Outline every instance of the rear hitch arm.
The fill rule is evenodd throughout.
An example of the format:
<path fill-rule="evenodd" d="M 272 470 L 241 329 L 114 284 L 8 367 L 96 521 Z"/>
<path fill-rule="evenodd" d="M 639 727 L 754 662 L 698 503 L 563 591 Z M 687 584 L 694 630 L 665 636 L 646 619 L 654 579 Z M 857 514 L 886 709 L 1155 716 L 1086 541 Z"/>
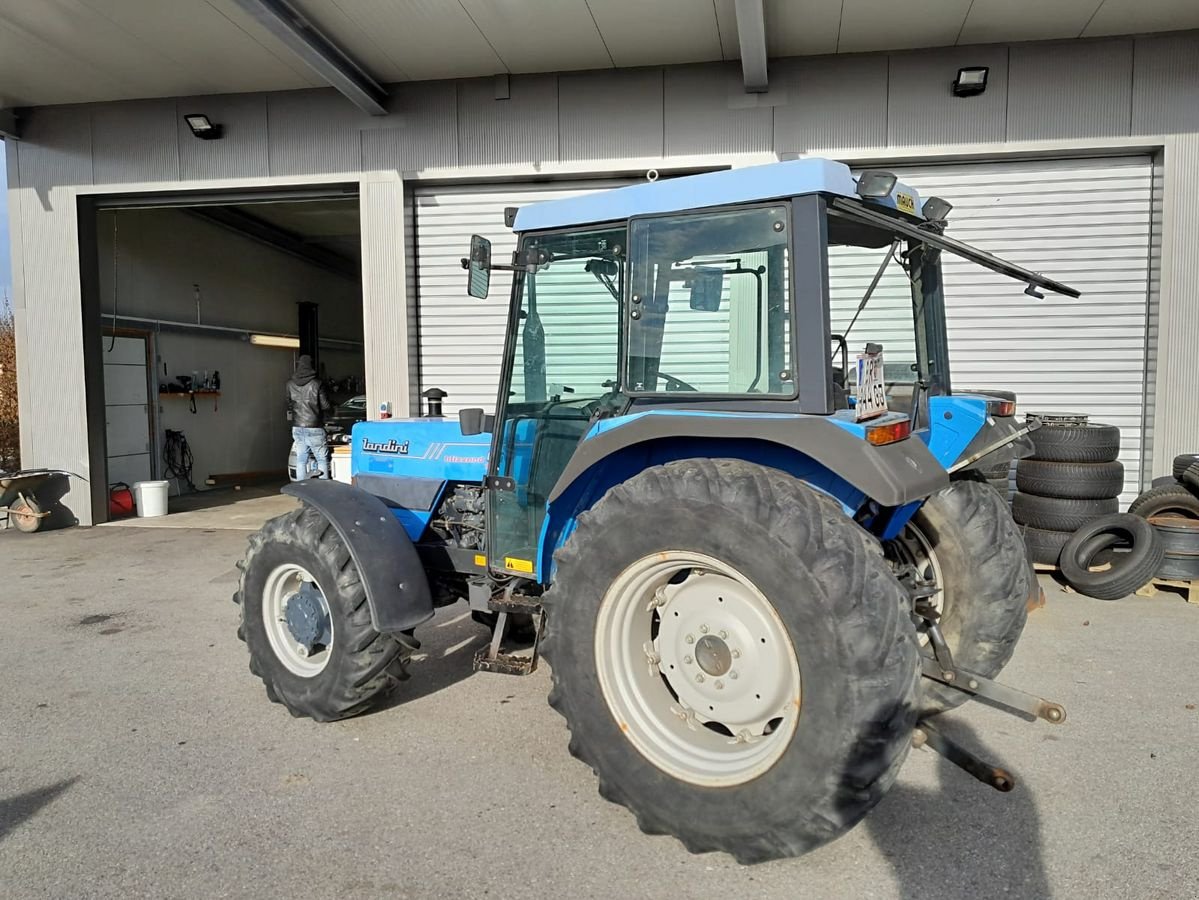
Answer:
<path fill-rule="evenodd" d="M 1009 772 L 986 762 L 947 737 L 925 719 L 918 723 L 913 735 L 913 746 L 927 746 L 983 783 L 988 785 L 1001 792 L 1010 792 L 1015 786 L 1016 780 Z"/>
<path fill-rule="evenodd" d="M 1004 685 L 956 665 L 938 624 L 939 614 L 926 598 L 919 598 L 914 605 L 914 611 L 925 620 L 932 655 L 922 655 L 922 672 L 923 676 L 969 694 L 984 698 L 1010 712 L 1034 719 L 1042 719 L 1052 724 L 1062 724 L 1066 718 L 1066 711 L 1061 705 Z"/>

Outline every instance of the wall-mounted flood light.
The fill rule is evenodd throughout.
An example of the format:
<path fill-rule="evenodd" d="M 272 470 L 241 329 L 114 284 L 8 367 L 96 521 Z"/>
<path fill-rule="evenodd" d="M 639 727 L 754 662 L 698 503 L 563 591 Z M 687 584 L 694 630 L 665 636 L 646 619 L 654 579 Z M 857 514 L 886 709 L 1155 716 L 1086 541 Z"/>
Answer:
<path fill-rule="evenodd" d="M 195 137 L 204 140 L 220 139 L 223 135 L 223 125 L 213 123 L 205 114 L 186 114 L 184 120 Z"/>
<path fill-rule="evenodd" d="M 895 174 L 880 170 L 865 170 L 859 175 L 856 190 L 859 196 L 866 198 L 880 198 L 889 196 L 895 186 L 897 179 Z"/>
<path fill-rule="evenodd" d="M 959 69 L 956 77 L 952 84 L 952 94 L 957 97 L 967 97 L 982 94 L 986 88 L 989 71 L 989 67 L 967 67 Z"/>
<path fill-rule="evenodd" d="M 254 345 L 261 346 L 294 349 L 299 349 L 300 342 L 298 337 L 291 337 L 275 335 L 259 334 L 250 334 L 250 343 Z"/>

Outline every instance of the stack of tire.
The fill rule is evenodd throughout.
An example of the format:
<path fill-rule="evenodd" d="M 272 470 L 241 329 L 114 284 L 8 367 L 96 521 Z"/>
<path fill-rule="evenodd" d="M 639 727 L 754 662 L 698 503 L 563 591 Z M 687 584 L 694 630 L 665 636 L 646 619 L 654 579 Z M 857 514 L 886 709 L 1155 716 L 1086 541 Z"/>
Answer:
<path fill-rule="evenodd" d="M 1117 458 L 1120 447 L 1120 432 L 1116 426 L 1092 423 L 1062 423 L 1047 421 L 1030 434 L 1035 448 L 1033 456 L 1019 461 L 1016 468 L 1017 491 L 1012 500 L 1012 516 L 1022 528 L 1031 562 L 1057 566 L 1063 548 L 1073 533 L 1097 518 L 1118 513 L 1118 496 L 1123 488 L 1124 470 Z"/>

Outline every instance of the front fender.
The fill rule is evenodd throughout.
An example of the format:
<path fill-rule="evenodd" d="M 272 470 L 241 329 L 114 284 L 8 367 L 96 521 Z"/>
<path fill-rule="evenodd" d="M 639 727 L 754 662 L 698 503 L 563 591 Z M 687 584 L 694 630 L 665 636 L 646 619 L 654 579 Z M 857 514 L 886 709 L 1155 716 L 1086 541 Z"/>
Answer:
<path fill-rule="evenodd" d="M 288 484 L 281 489 L 283 493 L 296 497 L 325 516 L 347 546 L 365 589 L 373 626 L 377 632 L 393 634 L 410 630 L 434 615 L 432 597 L 425 572 L 413 543 L 404 529 L 380 499 L 360 489 L 340 482 L 311 479 Z"/>

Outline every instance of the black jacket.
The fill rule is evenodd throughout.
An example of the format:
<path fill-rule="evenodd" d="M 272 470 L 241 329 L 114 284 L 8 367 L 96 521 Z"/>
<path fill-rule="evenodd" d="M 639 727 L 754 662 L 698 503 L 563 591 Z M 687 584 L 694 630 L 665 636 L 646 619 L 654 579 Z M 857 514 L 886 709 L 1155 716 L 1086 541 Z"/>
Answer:
<path fill-rule="evenodd" d="M 292 427 L 322 427 L 326 417 L 333 409 L 323 385 L 312 370 L 299 368 L 287 383 L 286 392 L 288 414 Z"/>

